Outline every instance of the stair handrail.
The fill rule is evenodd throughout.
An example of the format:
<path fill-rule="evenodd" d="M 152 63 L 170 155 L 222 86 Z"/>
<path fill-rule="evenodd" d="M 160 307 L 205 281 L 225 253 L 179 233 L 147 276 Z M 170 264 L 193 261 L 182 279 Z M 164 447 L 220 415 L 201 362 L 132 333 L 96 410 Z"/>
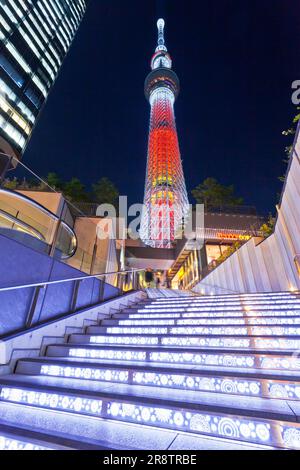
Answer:
<path fill-rule="evenodd" d="M 45 281 L 34 283 L 19 285 L 15 286 L 1 287 L 0 292 L 3 292 L 18 289 L 37 287 L 44 287 L 50 285 L 58 284 L 68 282 L 81 281 L 89 279 L 106 277 L 116 275 L 123 275 L 129 273 L 134 274 L 132 273 L 143 272 L 146 270 L 144 269 L 133 268 L 128 270 L 99 273 L 91 275 L 81 276 L 61 279 L 57 280 L 49 281 Z"/>

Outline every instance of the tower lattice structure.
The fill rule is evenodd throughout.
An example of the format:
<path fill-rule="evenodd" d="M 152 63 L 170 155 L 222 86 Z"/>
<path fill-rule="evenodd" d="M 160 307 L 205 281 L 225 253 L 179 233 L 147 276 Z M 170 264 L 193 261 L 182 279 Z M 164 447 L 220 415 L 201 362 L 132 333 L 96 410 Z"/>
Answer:
<path fill-rule="evenodd" d="M 151 108 L 146 178 L 145 186 L 144 203 L 140 233 L 141 238 L 144 243 L 155 248 L 171 248 L 177 233 L 181 233 L 184 220 L 189 206 L 184 177 L 177 133 L 174 110 L 174 104 L 179 92 L 179 80 L 176 74 L 172 69 L 172 61 L 165 45 L 164 34 L 165 21 L 160 18 L 157 23 L 158 31 L 158 44 L 151 62 L 152 70 L 147 77 L 145 83 L 145 95 L 150 104 Z"/>

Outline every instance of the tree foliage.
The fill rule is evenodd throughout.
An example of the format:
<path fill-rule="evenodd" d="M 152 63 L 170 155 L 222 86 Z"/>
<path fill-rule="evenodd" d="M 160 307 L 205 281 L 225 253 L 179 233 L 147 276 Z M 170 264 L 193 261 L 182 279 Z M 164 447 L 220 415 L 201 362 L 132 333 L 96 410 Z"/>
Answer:
<path fill-rule="evenodd" d="M 106 177 L 102 177 L 98 182 L 92 185 L 92 191 L 87 191 L 85 185 L 76 177 L 71 178 L 71 180 L 64 182 L 55 172 L 51 172 L 44 178 L 45 183 L 38 180 L 11 178 L 6 178 L 1 185 L 7 189 L 16 190 L 50 191 L 51 191 L 51 187 L 54 191 L 62 192 L 66 199 L 72 202 L 95 202 L 100 204 L 104 203 L 108 203 L 116 206 L 118 202 L 119 193 L 118 189 L 110 179 Z"/>
<path fill-rule="evenodd" d="M 85 186 L 84 185 L 78 178 L 74 177 L 70 180 L 70 181 L 65 183 L 63 187 L 63 193 L 67 199 L 71 201 L 78 202 L 88 202 L 90 198 L 88 194 L 85 190 Z"/>
<path fill-rule="evenodd" d="M 209 177 L 196 187 L 192 191 L 192 195 L 195 199 L 198 204 L 204 204 L 207 209 L 219 206 L 237 206 L 243 204 L 243 198 L 234 196 L 235 189 L 233 185 L 227 186 L 220 184 L 215 178 Z"/>
<path fill-rule="evenodd" d="M 275 225 L 276 220 L 270 212 L 268 219 L 260 228 L 260 230 L 263 234 L 266 237 L 270 236 L 274 231 Z"/>
<path fill-rule="evenodd" d="M 282 132 L 282 136 L 283 135 L 287 137 L 295 136 L 298 123 L 300 120 L 300 113 L 298 112 L 294 118 L 293 119 L 292 124 L 290 128 Z M 292 153 L 293 147 L 292 143 L 291 145 L 285 147 L 285 155 L 286 155 L 282 162 L 284 162 L 288 164 Z M 284 182 L 286 177 L 285 175 L 279 177 L 280 181 Z M 299 111 L 300 111 L 300 107 L 297 107 L 297 111 Z"/>
<path fill-rule="evenodd" d="M 108 204 L 117 205 L 119 196 L 119 192 L 114 183 L 106 177 L 102 177 L 97 183 L 92 185 L 93 193 L 93 197 L 94 201 L 100 204 Z"/>

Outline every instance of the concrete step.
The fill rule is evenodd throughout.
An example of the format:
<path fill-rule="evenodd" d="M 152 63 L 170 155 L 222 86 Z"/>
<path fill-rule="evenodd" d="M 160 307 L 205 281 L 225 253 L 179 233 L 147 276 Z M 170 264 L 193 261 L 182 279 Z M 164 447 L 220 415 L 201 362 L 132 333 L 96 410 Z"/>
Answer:
<path fill-rule="evenodd" d="M 300 371 L 284 375 L 275 371 L 253 370 L 228 370 L 220 371 L 213 368 L 199 368 L 189 369 L 177 366 L 176 370 L 158 365 L 122 364 L 116 365 L 113 361 L 106 364 L 96 363 L 92 365 L 85 362 L 71 362 L 66 360 L 49 358 L 43 358 L 19 360 L 15 371 L 17 375 L 46 376 L 79 379 L 91 381 L 104 382 L 125 383 L 129 385 L 145 385 L 155 387 L 172 388 L 184 390 L 207 391 L 219 393 L 256 396 L 272 398 L 282 398 L 300 400 Z"/>
<path fill-rule="evenodd" d="M 195 334 L 190 336 L 186 333 L 185 335 L 165 334 L 138 334 L 134 333 L 126 334 L 107 334 L 105 331 L 102 335 L 97 333 L 93 334 L 71 334 L 69 337 L 69 343 L 86 344 L 133 345 L 153 346 L 154 345 L 161 346 L 184 347 L 196 347 L 200 350 L 203 348 L 241 348 L 239 349 L 252 348 L 258 350 L 265 349 L 272 350 L 299 350 L 300 342 L 299 336 L 273 336 L 229 335 L 199 335 Z"/>
<path fill-rule="evenodd" d="M 64 412 L 57 412 L 50 410 L 31 408 L 16 404 L 5 403 L 0 401 L 0 408 L 1 420 L 17 427 L 22 426 L 39 433 L 43 433 L 45 429 L 54 436 L 73 438 L 81 441 L 84 449 L 91 445 L 103 445 L 104 440 L 106 449 L 139 450 L 260 450 L 270 450 L 274 447 L 243 442 L 234 440 L 194 434 L 172 430 L 133 424 L 108 420 L 95 419 L 87 416 L 80 416 L 70 413 L 66 416 Z"/>
<path fill-rule="evenodd" d="M 300 442 L 295 438 L 300 432 L 299 416 L 300 410 L 295 401 L 276 400 L 253 397 L 228 396 L 223 394 L 206 393 L 188 391 L 168 390 L 138 386 L 129 389 L 127 385 L 117 384 L 112 384 L 110 388 L 100 385 L 97 390 L 90 391 L 78 389 L 69 390 L 64 387 L 37 384 L 30 376 L 26 382 L 24 375 L 21 382 L 19 376 L 3 377 L 0 382 L 0 401 L 21 406 L 35 408 L 38 414 L 39 409 L 49 410 L 53 413 L 63 412 L 68 421 L 68 414 L 112 420 L 123 421 L 185 432 L 210 435 L 214 437 L 222 437 L 282 448 L 297 448 Z"/>
<path fill-rule="evenodd" d="M 168 312 L 162 313 L 155 313 L 151 312 L 141 313 L 119 313 L 112 315 L 110 319 L 164 319 L 191 318 L 195 319 L 199 318 L 208 319 L 239 318 L 237 319 L 252 318 L 281 318 L 288 317 L 286 318 L 299 317 L 300 315 L 300 310 L 291 311 L 287 310 L 271 311 L 263 311 L 255 312 L 219 312 L 215 313 L 210 311 L 211 312 L 184 312 L 184 311 L 173 313 Z"/>
<path fill-rule="evenodd" d="M 124 326 L 120 325 L 114 326 L 89 326 L 85 329 L 87 334 L 114 334 L 155 335 L 202 335 L 243 336 L 249 335 L 254 336 L 291 336 L 300 337 L 300 327 L 287 325 L 283 326 L 266 325 L 240 326 L 241 325 L 209 326 L 196 326 L 192 324 L 190 324 L 183 326 L 164 325 L 139 326 Z"/>
<path fill-rule="evenodd" d="M 297 371 L 300 370 L 300 361 L 299 357 L 295 356 L 294 351 L 262 350 L 258 353 L 255 349 L 244 350 L 225 348 L 216 348 L 212 350 L 205 348 L 176 348 L 168 346 L 146 346 L 148 347 L 136 346 L 94 345 L 87 344 L 56 344 L 47 346 L 47 355 L 51 357 L 63 357 L 101 360 L 134 361 L 163 363 L 166 364 L 188 364 L 198 366 L 215 366 L 233 368 L 248 368 Z"/>
<path fill-rule="evenodd" d="M 216 305 L 212 306 L 180 306 L 172 307 L 164 306 L 160 308 L 156 307 L 143 308 L 129 309 L 125 309 L 121 312 L 131 314 L 136 313 L 155 313 L 159 314 L 166 313 L 182 313 L 186 312 L 209 313 L 220 313 L 218 312 L 226 313 L 229 315 L 234 312 L 245 313 L 250 312 L 254 315 L 258 315 L 261 313 L 272 314 L 268 312 L 274 312 L 281 311 L 283 315 L 289 312 L 293 312 L 297 311 L 299 316 L 300 312 L 300 306 L 299 302 L 294 304 L 288 304 L 281 305 L 277 304 L 259 305 L 240 306 L 236 306 L 224 307 Z"/>
<path fill-rule="evenodd" d="M 36 450 L 40 451 L 44 450 L 104 450 L 108 448 L 105 446 L 95 445 L 88 443 L 83 444 L 81 440 L 69 439 L 68 436 L 60 436 L 53 434 L 48 434 L 40 430 L 39 432 L 33 431 L 25 426 L 20 426 L 18 422 L 18 427 L 6 424 L 0 424 L 0 450 L 20 451 L 29 450 L 29 451 Z"/>
<path fill-rule="evenodd" d="M 243 301 L 247 300 L 264 299 L 271 301 L 273 299 L 281 299 L 279 298 L 288 299 L 292 299 L 299 298 L 300 292 L 266 292 L 264 293 L 247 293 L 243 294 L 239 293 L 234 294 L 214 295 L 199 296 L 195 297 L 187 298 L 161 298 L 152 300 L 153 303 L 177 302 L 196 301 L 211 301 L 213 300 L 217 302 L 222 301 L 227 301 L 236 300 Z"/>
<path fill-rule="evenodd" d="M 300 328 L 300 316 L 285 316 L 275 317 L 269 316 L 264 318 L 252 317 L 244 317 L 238 318 L 234 317 L 218 318 L 197 318 L 193 317 L 187 318 L 162 318 L 158 319 L 154 318 L 150 319 L 129 318 L 125 319 L 121 318 L 105 319 L 100 321 L 100 326 L 134 326 L 138 327 L 147 326 L 179 326 L 183 325 L 192 326 L 206 327 L 207 325 L 212 326 L 221 327 L 225 325 L 229 327 L 239 325 L 245 326 L 250 325 L 261 325 L 268 326 L 281 325 L 282 327 L 286 327 L 292 325 L 297 328 Z"/>

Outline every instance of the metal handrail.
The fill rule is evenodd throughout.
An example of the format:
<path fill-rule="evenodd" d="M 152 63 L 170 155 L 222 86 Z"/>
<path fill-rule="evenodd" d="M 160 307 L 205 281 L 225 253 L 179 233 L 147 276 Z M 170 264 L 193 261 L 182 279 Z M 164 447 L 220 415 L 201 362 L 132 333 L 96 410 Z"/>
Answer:
<path fill-rule="evenodd" d="M 38 287 L 44 287 L 46 286 L 69 282 L 80 281 L 88 279 L 106 277 L 112 275 L 121 275 L 129 273 L 144 272 L 146 269 L 135 269 L 133 268 L 129 270 L 111 272 L 101 273 L 86 276 L 74 277 L 75 278 L 62 279 L 54 281 L 50 281 L 27 284 L 15 286 L 11 286 L 3 288 L 0 288 L 0 292 L 11 291 L 11 290 L 27 288 Z"/>

